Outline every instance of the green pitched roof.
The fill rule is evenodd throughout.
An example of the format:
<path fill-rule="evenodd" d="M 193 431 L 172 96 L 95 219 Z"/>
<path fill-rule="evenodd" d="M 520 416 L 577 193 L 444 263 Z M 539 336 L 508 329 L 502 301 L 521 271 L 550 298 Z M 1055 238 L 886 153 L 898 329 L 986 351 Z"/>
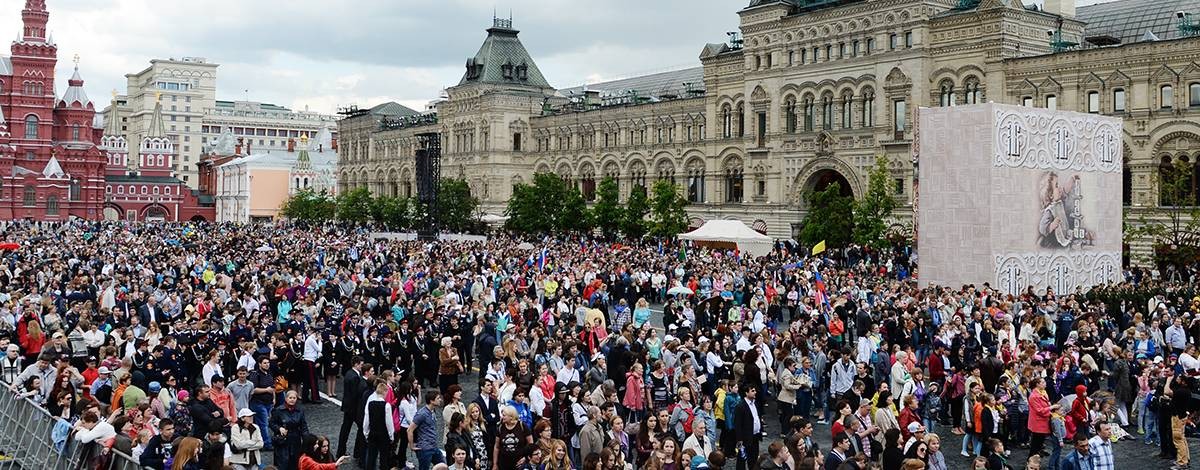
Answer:
<path fill-rule="evenodd" d="M 530 55 L 518 38 L 519 31 L 512 28 L 511 20 L 495 19 L 493 27 L 487 30 L 488 35 L 480 49 L 475 56 L 467 60 L 466 71 L 459 85 L 471 83 L 511 84 L 548 88 L 552 88 L 543 76 Z"/>

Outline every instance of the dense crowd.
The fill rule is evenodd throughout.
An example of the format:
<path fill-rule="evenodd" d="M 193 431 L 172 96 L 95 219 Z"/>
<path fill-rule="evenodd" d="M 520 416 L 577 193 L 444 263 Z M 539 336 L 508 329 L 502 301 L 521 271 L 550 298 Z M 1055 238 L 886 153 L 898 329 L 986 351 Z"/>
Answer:
<path fill-rule="evenodd" d="M 1187 435 L 1196 408 L 1194 376 L 1199 373 L 1200 301 L 1194 267 L 1170 272 L 1127 270 L 1121 284 L 1071 292 L 1027 291 L 1012 296 L 983 286 L 918 286 L 910 274 L 918 271 L 903 248 L 881 252 L 854 247 L 816 255 L 783 242 L 767 257 L 648 241 L 632 245 L 577 238 L 520 239 L 494 235 L 484 243 L 374 240 L 366 230 L 334 226 L 75 223 L 62 225 L 10 224 L 3 237 L 17 248 L 2 252 L 0 284 L 0 381 L 62 420 L 71 440 L 87 448 L 89 465 L 102 466 L 125 454 L 151 469 L 286 469 L 445 467 L 455 470 L 674 470 L 710 468 L 805 470 L 945 470 L 951 452 L 970 458 L 972 468 L 1112 469 L 1115 441 L 1129 438 L 1158 446 L 1177 469 L 1189 466 Z M 343 418 L 338 436 L 314 435 L 305 412 L 323 402 L 322 395 L 339 400 Z M 815 424 L 831 439 L 817 439 Z"/>

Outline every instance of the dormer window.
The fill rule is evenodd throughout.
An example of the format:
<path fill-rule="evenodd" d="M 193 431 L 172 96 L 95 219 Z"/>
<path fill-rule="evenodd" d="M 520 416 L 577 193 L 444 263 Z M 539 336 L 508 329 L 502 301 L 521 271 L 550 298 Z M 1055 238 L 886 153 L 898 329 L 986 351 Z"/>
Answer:
<path fill-rule="evenodd" d="M 513 72 L 514 66 L 510 63 L 505 63 L 502 67 L 502 72 L 503 78 L 508 79 L 513 79 Z"/>
<path fill-rule="evenodd" d="M 466 67 L 466 79 L 475 79 L 479 77 L 480 73 L 480 67 L 476 63 L 475 59 L 472 58 L 467 60 Z"/>
<path fill-rule="evenodd" d="M 527 75 L 528 68 L 527 64 L 524 63 L 516 67 L 516 75 L 519 80 L 528 80 L 528 73 Z"/>

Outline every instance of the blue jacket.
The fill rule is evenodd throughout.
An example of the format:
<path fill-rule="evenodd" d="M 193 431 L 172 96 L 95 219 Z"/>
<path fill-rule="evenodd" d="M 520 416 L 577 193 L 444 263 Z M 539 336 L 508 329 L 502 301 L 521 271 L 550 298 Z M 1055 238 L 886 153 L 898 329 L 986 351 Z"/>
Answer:
<path fill-rule="evenodd" d="M 1067 456 L 1060 464 L 1060 470 L 1093 470 L 1093 464 L 1091 455 L 1083 456 L 1078 453 L 1078 451 L 1072 451 Z"/>

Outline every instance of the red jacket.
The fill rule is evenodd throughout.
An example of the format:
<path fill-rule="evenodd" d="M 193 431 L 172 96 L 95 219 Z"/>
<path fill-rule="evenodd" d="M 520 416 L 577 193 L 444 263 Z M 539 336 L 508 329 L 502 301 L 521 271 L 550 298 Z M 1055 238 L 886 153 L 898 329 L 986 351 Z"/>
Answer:
<path fill-rule="evenodd" d="M 943 362 L 943 358 L 935 352 L 929 355 L 927 359 L 927 367 L 929 371 L 929 380 L 933 383 L 940 383 L 946 378 L 946 371 Z"/>
<path fill-rule="evenodd" d="M 920 423 L 921 421 L 919 417 L 910 407 L 904 407 L 900 414 L 898 422 L 902 437 L 902 442 L 906 442 L 910 438 L 912 434 L 908 429 L 908 425 L 913 422 Z"/>
<path fill-rule="evenodd" d="M 336 463 L 319 463 L 314 460 L 308 455 L 302 455 L 299 460 L 299 470 L 337 470 L 337 466 Z"/>
<path fill-rule="evenodd" d="M 1044 434 L 1050 434 L 1051 431 L 1049 422 L 1051 414 L 1050 409 L 1051 405 L 1044 391 L 1035 390 L 1031 391 L 1028 397 L 1029 413 L 1027 424 L 1028 430 L 1033 433 Z"/>

